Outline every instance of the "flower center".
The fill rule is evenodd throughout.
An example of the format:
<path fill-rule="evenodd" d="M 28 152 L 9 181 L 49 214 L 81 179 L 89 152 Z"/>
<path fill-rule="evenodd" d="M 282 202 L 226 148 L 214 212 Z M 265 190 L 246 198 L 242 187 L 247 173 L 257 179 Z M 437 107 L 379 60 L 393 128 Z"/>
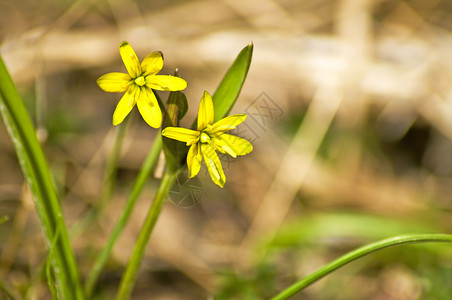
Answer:
<path fill-rule="evenodd" d="M 142 86 L 146 84 L 146 81 L 144 76 L 141 76 L 135 79 L 135 83 L 140 86 Z"/>
<path fill-rule="evenodd" d="M 210 142 L 210 138 L 208 134 L 204 132 L 202 132 L 200 136 L 200 139 L 201 143 L 206 143 Z"/>

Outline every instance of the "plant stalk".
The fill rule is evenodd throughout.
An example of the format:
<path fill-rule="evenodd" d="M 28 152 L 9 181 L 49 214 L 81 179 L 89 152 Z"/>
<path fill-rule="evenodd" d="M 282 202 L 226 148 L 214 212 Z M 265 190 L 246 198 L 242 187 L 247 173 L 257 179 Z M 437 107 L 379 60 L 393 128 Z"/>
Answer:
<path fill-rule="evenodd" d="M 103 181 L 101 194 L 98 200 L 90 210 L 69 229 L 69 233 L 72 238 L 76 237 L 83 233 L 100 215 L 107 205 L 111 198 L 115 186 L 117 170 L 122 147 L 130 118 L 126 118 L 126 120 L 116 128 L 113 146 L 106 162 Z"/>
<path fill-rule="evenodd" d="M 157 161 L 162 147 L 162 139 L 160 133 L 155 136 L 155 138 L 152 146 L 142 166 L 132 189 L 132 191 L 128 198 L 122 213 L 111 234 L 107 243 L 99 255 L 94 264 L 94 266 L 87 279 L 85 286 L 88 299 L 92 294 L 102 270 L 110 255 L 114 246 L 122 231 L 125 227 L 137 200 L 143 189 Z"/>
<path fill-rule="evenodd" d="M 290 286 L 271 299 L 274 300 L 278 300 L 287 299 L 339 268 L 351 262 L 374 252 L 390 247 L 405 244 L 422 243 L 435 242 L 452 243 L 452 235 L 444 234 L 414 234 L 412 235 L 403 235 L 390 238 L 366 245 L 348 253 L 335 260 Z"/>
<path fill-rule="evenodd" d="M 166 198 L 176 179 L 176 174 L 167 170 L 165 172 L 153 202 L 147 215 L 145 221 L 130 259 L 125 272 L 122 278 L 116 300 L 125 300 L 129 299 L 137 276 L 138 270 L 145 252 L 146 247 L 159 216 Z"/>

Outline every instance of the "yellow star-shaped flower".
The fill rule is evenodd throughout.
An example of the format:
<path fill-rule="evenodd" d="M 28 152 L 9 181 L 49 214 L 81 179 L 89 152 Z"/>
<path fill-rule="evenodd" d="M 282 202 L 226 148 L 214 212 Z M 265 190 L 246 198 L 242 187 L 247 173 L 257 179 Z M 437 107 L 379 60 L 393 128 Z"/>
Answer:
<path fill-rule="evenodd" d="M 155 128 L 159 128 L 162 120 L 162 114 L 156 98 L 152 90 L 153 89 L 165 91 L 177 91 L 185 89 L 187 85 L 186 81 L 178 77 L 163 75 L 155 75 L 163 68 L 163 57 L 161 52 L 154 52 L 150 54 L 140 63 L 134 51 L 128 42 L 122 42 L 119 47 L 121 57 L 128 72 L 128 74 L 116 72 L 106 74 L 97 79 L 97 83 L 101 89 L 107 92 L 126 92 L 119 102 L 113 115 L 113 125 L 119 125 L 133 108 L 137 104 L 140 113 L 145 121 L 151 126 Z"/>
<path fill-rule="evenodd" d="M 244 155 L 249 153 L 253 150 L 253 146 L 246 140 L 242 138 L 225 133 L 230 130 L 235 129 L 237 125 L 243 122 L 246 118 L 246 114 L 237 114 L 226 117 L 214 123 L 214 110 L 212 98 L 206 90 L 201 99 L 198 112 L 197 126 L 197 130 L 193 130 L 179 127 L 167 127 L 162 131 L 162 135 L 172 139 L 184 142 L 190 147 L 187 157 L 187 162 L 190 178 L 196 176 L 199 172 L 201 165 L 202 157 L 203 157 L 212 180 L 222 188 L 226 180 L 223 169 L 216 151 L 228 154 L 235 158 L 239 155 Z"/>

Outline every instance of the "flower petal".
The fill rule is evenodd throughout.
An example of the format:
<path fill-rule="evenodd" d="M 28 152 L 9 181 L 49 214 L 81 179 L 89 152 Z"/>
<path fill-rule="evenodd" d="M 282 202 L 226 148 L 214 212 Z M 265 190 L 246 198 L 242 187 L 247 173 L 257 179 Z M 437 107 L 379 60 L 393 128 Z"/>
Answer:
<path fill-rule="evenodd" d="M 197 124 L 197 130 L 200 131 L 206 128 L 207 126 L 212 124 L 214 119 L 214 110 L 213 103 L 212 99 L 210 95 L 207 91 L 205 91 L 201 99 L 198 111 Z"/>
<path fill-rule="evenodd" d="M 98 78 L 97 81 L 98 86 L 103 90 L 107 92 L 125 92 L 132 83 L 131 78 L 128 74 L 116 72 L 112 72 L 104 75 Z"/>
<path fill-rule="evenodd" d="M 187 147 L 197 142 L 199 138 L 200 133 L 197 131 L 179 127 L 167 127 L 162 131 L 162 135 L 167 137 L 173 139 L 187 143 Z"/>
<path fill-rule="evenodd" d="M 117 106 L 113 115 L 113 125 L 117 125 L 121 123 L 130 112 L 133 108 L 135 106 L 136 100 L 135 96 L 138 91 L 139 93 L 139 88 L 136 88 L 138 87 L 132 85 L 123 96 L 119 102 Z"/>
<path fill-rule="evenodd" d="M 251 143 L 244 139 L 233 135 L 227 134 L 223 134 L 219 136 L 212 139 L 214 145 L 217 150 L 223 153 L 227 153 L 234 158 L 239 155 L 245 155 L 249 153 L 254 149 Z"/>
<path fill-rule="evenodd" d="M 156 98 L 152 90 L 145 88 L 141 88 L 141 93 L 139 98 L 137 101 L 137 105 L 140 113 L 147 124 L 154 128 L 159 128 L 161 124 L 162 120 L 162 114 Z"/>
<path fill-rule="evenodd" d="M 157 74 L 163 67 L 163 56 L 161 52 L 157 51 L 146 56 L 144 60 L 143 60 L 141 64 L 141 68 L 144 73 L 143 74 L 144 76 Z"/>
<path fill-rule="evenodd" d="M 236 128 L 236 126 L 243 122 L 246 118 L 246 114 L 236 114 L 224 118 L 218 121 L 214 124 L 212 126 L 213 131 L 220 131 L 225 132 Z"/>
<path fill-rule="evenodd" d="M 131 78 L 136 78 L 141 75 L 142 72 L 140 64 L 138 59 L 133 49 L 129 44 L 129 43 L 124 41 L 120 44 L 119 48 L 121 57 L 128 72 Z"/>
<path fill-rule="evenodd" d="M 183 79 L 178 77 L 166 75 L 148 75 L 150 76 L 146 76 L 146 85 L 150 88 L 158 90 L 167 91 L 179 91 L 185 89 L 187 86 L 187 82 Z"/>
<path fill-rule="evenodd" d="M 201 149 L 207 168 L 210 175 L 214 183 L 222 187 L 224 186 L 226 180 L 221 163 L 214 149 L 208 144 L 201 144 Z"/>
<path fill-rule="evenodd" d="M 201 165 L 202 158 L 201 147 L 199 143 L 192 144 L 187 155 L 187 162 L 189 173 L 189 177 L 191 178 L 197 175 L 199 172 Z"/>

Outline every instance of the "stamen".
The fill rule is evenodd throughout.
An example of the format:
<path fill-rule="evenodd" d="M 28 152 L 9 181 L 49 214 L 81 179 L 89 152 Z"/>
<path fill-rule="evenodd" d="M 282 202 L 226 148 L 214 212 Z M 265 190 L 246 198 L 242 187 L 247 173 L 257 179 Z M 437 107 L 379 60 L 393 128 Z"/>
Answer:
<path fill-rule="evenodd" d="M 208 134 L 204 132 L 202 132 L 200 136 L 200 139 L 201 143 L 210 143 L 210 138 Z"/>
<path fill-rule="evenodd" d="M 145 80 L 144 76 L 141 76 L 135 79 L 135 83 L 140 86 L 144 86 L 146 84 L 146 80 Z"/>

